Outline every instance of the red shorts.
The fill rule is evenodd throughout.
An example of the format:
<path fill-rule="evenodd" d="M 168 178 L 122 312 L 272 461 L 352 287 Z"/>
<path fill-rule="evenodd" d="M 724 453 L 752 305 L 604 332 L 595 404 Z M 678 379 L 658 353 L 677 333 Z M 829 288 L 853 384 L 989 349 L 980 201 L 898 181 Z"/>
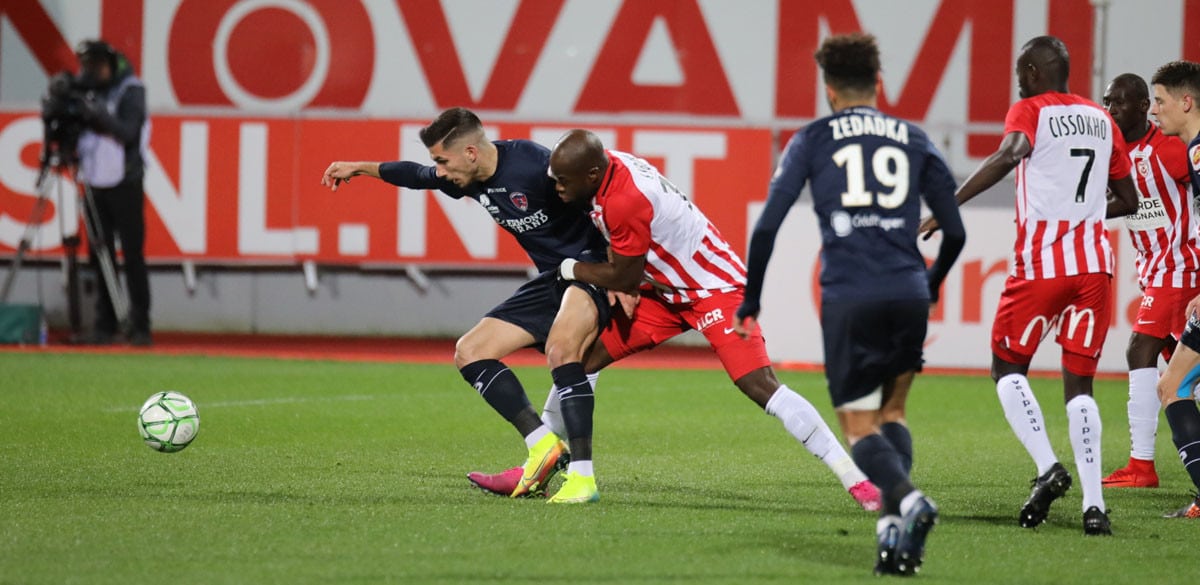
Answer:
<path fill-rule="evenodd" d="M 1067 371 L 1080 376 L 1094 376 L 1111 320 L 1111 275 L 1097 273 L 1042 280 L 1026 280 L 1009 277 L 1006 281 L 992 329 L 992 351 L 998 357 L 1011 363 L 1026 365 L 1030 362 L 1042 339 L 1051 332 L 1055 332 L 1055 340 L 1063 349 L 1062 365 Z"/>
<path fill-rule="evenodd" d="M 696 329 L 702 333 L 715 351 L 730 378 L 735 382 L 753 370 L 771 365 L 760 329 L 744 340 L 734 332 L 736 312 L 743 298 L 743 293 L 739 290 L 728 293 L 716 293 L 712 296 L 692 303 L 669 304 L 652 294 L 642 295 L 631 321 L 620 309 L 614 309 L 612 319 L 600 336 L 600 340 L 611 357 L 616 361 L 638 352 L 652 348 L 690 329 Z"/>
<path fill-rule="evenodd" d="M 1163 288 L 1149 287 L 1144 290 L 1141 304 L 1132 328 L 1133 332 L 1143 334 L 1158 339 L 1164 339 L 1170 335 L 1179 339 L 1186 324 L 1185 308 L 1190 300 L 1200 294 L 1200 288 Z"/>

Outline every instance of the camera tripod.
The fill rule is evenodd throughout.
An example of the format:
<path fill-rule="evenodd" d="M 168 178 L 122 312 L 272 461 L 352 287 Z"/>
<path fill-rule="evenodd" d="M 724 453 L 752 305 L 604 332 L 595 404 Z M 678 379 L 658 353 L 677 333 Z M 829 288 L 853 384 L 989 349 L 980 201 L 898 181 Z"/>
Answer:
<path fill-rule="evenodd" d="M 64 181 L 69 180 L 77 186 L 83 204 L 81 217 L 92 253 L 96 255 L 104 285 L 107 289 L 118 324 L 123 330 L 128 323 L 128 307 L 107 242 L 100 228 L 98 212 L 91 187 L 77 179 L 78 163 L 65 161 L 57 151 L 43 154 L 36 186 L 37 198 L 0 292 L 0 303 L 7 302 L 12 286 L 45 216 L 53 192 L 61 234 L 65 223 L 63 201 Z M 77 234 L 62 237 L 70 326 L 73 334 L 79 334 L 82 330 L 80 317 L 77 254 L 80 240 Z"/>

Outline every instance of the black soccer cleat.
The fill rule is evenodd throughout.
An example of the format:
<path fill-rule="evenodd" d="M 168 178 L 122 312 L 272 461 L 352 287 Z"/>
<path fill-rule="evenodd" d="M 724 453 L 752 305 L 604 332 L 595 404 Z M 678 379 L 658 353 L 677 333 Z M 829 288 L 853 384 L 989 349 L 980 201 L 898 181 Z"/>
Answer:
<path fill-rule="evenodd" d="M 1045 521 L 1048 515 L 1051 503 L 1066 493 L 1072 485 L 1072 478 L 1065 468 L 1061 464 L 1056 462 L 1046 474 L 1031 481 L 1032 491 L 1029 497 L 1025 502 L 1020 512 L 1019 523 L 1022 527 L 1029 528 L 1037 527 Z"/>
<path fill-rule="evenodd" d="M 896 574 L 907 576 L 915 575 L 920 569 L 923 559 L 926 538 L 937 522 L 938 514 L 938 509 L 932 500 L 922 495 L 917 500 L 909 512 L 902 517 L 900 535 L 896 546 L 895 561 Z"/>
<path fill-rule="evenodd" d="M 888 521 L 881 520 L 881 524 L 887 523 L 877 535 L 877 547 L 876 564 L 874 570 L 875 575 L 897 574 L 896 561 L 896 549 L 899 539 L 902 526 L 900 518 L 895 516 L 888 516 Z"/>
<path fill-rule="evenodd" d="M 1090 506 L 1083 514 L 1083 524 L 1084 534 L 1090 536 L 1111 536 L 1112 534 L 1110 521 L 1105 511 L 1100 510 L 1098 506 Z"/>

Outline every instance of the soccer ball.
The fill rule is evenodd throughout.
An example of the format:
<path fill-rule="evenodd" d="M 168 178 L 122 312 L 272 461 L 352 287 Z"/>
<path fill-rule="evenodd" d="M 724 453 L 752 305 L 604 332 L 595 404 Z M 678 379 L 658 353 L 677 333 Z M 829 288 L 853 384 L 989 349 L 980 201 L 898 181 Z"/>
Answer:
<path fill-rule="evenodd" d="M 200 420 L 196 406 L 189 398 L 179 392 L 163 391 L 153 395 L 141 407 L 138 419 L 139 432 L 146 445 L 160 452 L 177 452 L 188 446 L 198 432 Z"/>

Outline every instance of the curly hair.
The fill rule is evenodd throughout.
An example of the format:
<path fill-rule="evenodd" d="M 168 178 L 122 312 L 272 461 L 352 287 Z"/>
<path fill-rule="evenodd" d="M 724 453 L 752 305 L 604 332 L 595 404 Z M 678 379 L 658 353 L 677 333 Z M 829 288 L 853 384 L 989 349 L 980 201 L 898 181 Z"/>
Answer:
<path fill-rule="evenodd" d="M 1152 84 L 1161 85 L 1171 93 L 1177 95 L 1184 94 L 1200 99 L 1200 63 L 1182 60 L 1177 60 L 1165 64 L 1158 68 L 1151 79 Z"/>
<path fill-rule="evenodd" d="M 832 36 L 825 39 L 813 56 L 822 70 L 824 82 L 835 90 L 869 94 L 874 93 L 876 80 L 881 67 L 878 44 L 874 36 L 866 33 L 852 33 Z"/>

